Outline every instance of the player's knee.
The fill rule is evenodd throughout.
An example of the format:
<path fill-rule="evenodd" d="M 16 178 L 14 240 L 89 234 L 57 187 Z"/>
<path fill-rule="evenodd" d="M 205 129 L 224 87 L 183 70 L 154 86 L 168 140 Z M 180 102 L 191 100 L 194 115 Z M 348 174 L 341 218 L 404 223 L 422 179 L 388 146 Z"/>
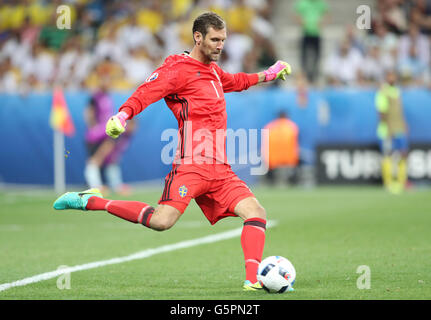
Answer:
<path fill-rule="evenodd" d="M 259 205 L 257 208 L 255 213 L 257 217 L 262 218 L 260 219 L 265 219 L 266 221 L 266 211 L 263 207 Z"/>
<path fill-rule="evenodd" d="M 251 210 L 250 211 L 248 215 L 247 214 L 247 219 L 252 218 L 260 218 L 266 220 L 266 211 L 261 205 L 257 205 Z"/>
<path fill-rule="evenodd" d="M 150 225 L 151 229 L 158 231 L 164 231 L 169 229 L 175 224 L 178 219 L 180 214 L 178 210 L 166 207 L 159 207 L 161 206 L 157 207 L 150 221 Z"/>
<path fill-rule="evenodd" d="M 156 231 L 164 231 L 169 229 L 173 226 L 167 223 L 158 223 L 160 224 L 152 225 L 152 229 Z"/>
<path fill-rule="evenodd" d="M 267 220 L 266 219 L 266 211 L 255 198 L 246 198 L 238 203 L 235 209 L 235 213 L 243 219 L 246 220 L 252 218 L 259 218 Z"/>
<path fill-rule="evenodd" d="M 156 231 L 164 231 L 169 229 L 175 224 L 171 222 L 171 221 L 163 219 L 163 220 L 158 219 L 154 221 L 153 222 L 153 218 L 150 222 L 151 228 L 152 229 Z"/>

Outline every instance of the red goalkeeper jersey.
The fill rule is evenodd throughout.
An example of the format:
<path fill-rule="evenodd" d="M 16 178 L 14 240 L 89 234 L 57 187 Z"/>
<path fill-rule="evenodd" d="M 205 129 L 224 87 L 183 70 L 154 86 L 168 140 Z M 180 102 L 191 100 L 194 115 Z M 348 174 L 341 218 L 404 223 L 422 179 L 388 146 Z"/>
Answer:
<path fill-rule="evenodd" d="M 242 73 L 231 74 L 223 71 L 216 63 L 204 64 L 186 54 L 168 56 L 163 64 L 145 81 L 119 109 L 128 113 L 131 118 L 143 111 L 149 105 L 163 98 L 178 121 L 178 143 L 174 163 L 181 164 L 204 164 L 227 163 L 226 151 L 226 137 L 227 117 L 224 93 L 244 90 L 258 83 L 258 75 Z"/>

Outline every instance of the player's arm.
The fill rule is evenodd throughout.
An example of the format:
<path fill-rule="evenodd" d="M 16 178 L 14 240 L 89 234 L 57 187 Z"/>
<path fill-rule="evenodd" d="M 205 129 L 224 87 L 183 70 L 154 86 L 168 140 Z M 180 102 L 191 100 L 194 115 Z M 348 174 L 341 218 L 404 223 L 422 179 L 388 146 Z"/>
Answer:
<path fill-rule="evenodd" d="M 291 74 L 291 66 L 286 62 L 279 60 L 276 63 L 266 70 L 263 71 L 258 73 L 259 81 L 258 83 L 263 82 L 272 81 L 277 79 L 286 80 L 286 77 Z"/>
<path fill-rule="evenodd" d="M 277 61 L 274 65 L 269 68 L 268 69 L 258 73 L 249 74 L 240 72 L 241 73 L 232 74 L 225 72 L 220 68 L 218 68 L 218 72 L 222 83 L 224 92 L 240 91 L 248 89 L 249 87 L 257 84 L 263 82 L 274 81 L 272 80 L 280 79 L 285 80 L 287 75 L 291 74 L 291 68 L 289 64 L 285 62 L 281 61 Z"/>
<path fill-rule="evenodd" d="M 106 124 L 106 134 L 115 139 L 124 132 L 128 120 L 129 120 L 144 110 L 149 105 L 165 97 L 175 90 L 178 78 L 175 73 L 176 71 L 170 69 L 167 65 L 162 65 L 160 68 L 156 69 L 148 79 L 140 86 L 136 90 L 119 109 L 118 113 L 110 118 Z"/>

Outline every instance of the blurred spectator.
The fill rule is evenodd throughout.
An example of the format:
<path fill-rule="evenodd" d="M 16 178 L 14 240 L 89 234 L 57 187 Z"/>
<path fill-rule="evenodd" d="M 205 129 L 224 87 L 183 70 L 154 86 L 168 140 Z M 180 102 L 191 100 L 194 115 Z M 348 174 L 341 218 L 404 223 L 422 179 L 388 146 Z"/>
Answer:
<path fill-rule="evenodd" d="M 152 33 L 150 29 L 145 26 L 139 25 L 137 23 L 137 18 L 135 14 L 132 14 L 125 24 L 120 27 L 117 32 L 117 40 L 118 44 L 123 46 L 127 49 L 154 45 L 154 41 Z"/>
<path fill-rule="evenodd" d="M 85 109 L 84 118 L 87 125 L 87 129 L 85 137 L 88 153 L 88 159 L 84 170 L 84 174 L 87 184 L 91 188 L 98 188 L 105 191 L 109 188 L 115 192 L 123 193 L 129 191 L 122 181 L 121 170 L 118 164 L 122 153 L 124 152 L 129 144 L 132 135 L 135 129 L 135 122 L 133 121 L 128 123 L 124 137 L 120 137 L 118 140 L 114 140 L 107 136 L 105 132 L 105 126 L 107 121 L 114 111 L 114 105 L 113 100 L 108 91 L 111 86 L 109 77 L 104 77 L 100 83 L 101 87 L 92 94 L 88 107 Z"/>
<path fill-rule="evenodd" d="M 21 73 L 19 68 L 13 66 L 12 61 L 10 57 L 6 57 L 3 61 L 0 62 L 0 92 L 5 93 L 15 93 L 20 91 Z"/>
<path fill-rule="evenodd" d="M 243 64 L 245 64 L 246 68 L 250 68 L 250 60 L 246 61 L 247 59 L 251 59 L 256 62 L 257 58 L 252 51 L 255 49 L 253 39 L 251 35 L 251 23 L 255 14 L 253 8 L 249 7 L 244 0 L 235 0 L 232 4 L 226 11 L 225 15 L 227 24 L 229 29 L 229 41 L 225 42 L 222 65 L 225 70 L 231 73 L 236 73 L 243 70 Z"/>
<path fill-rule="evenodd" d="M 377 0 L 377 9 L 380 15 L 378 19 L 380 20 L 388 27 L 389 31 L 398 34 L 404 33 L 407 29 L 408 24 L 407 19 L 405 12 L 402 7 L 404 0 Z"/>
<path fill-rule="evenodd" d="M 65 83 L 68 82 L 72 75 L 72 71 L 71 70 L 73 65 L 79 61 L 76 61 L 77 56 L 77 52 L 76 48 L 78 40 L 77 38 L 70 38 L 61 49 L 60 54 L 58 59 L 58 63 L 56 77 L 57 81 L 62 84 L 63 88 L 65 87 Z"/>
<path fill-rule="evenodd" d="M 88 75 L 92 70 L 95 63 L 94 55 L 88 51 L 84 49 L 84 44 L 82 38 L 77 42 L 76 50 L 75 63 L 70 67 L 72 67 L 70 79 L 70 82 L 68 83 L 68 87 L 73 86 L 77 89 L 81 89 L 85 87 L 85 81 Z"/>
<path fill-rule="evenodd" d="M 357 34 L 357 30 L 356 26 L 352 25 L 347 25 L 346 28 L 345 34 L 345 38 L 351 43 L 352 47 L 358 50 L 363 55 L 367 54 L 366 53 L 366 49 L 363 37 L 361 37 Z"/>
<path fill-rule="evenodd" d="M 242 66 L 242 71 L 246 72 L 251 73 L 257 72 L 259 70 L 266 69 L 275 63 L 277 59 L 275 49 L 270 39 L 262 36 L 257 33 L 252 36 L 254 48 L 253 46 L 253 50 L 248 50 L 243 61 Z"/>
<path fill-rule="evenodd" d="M 55 7 L 54 3 L 52 3 L 45 1 L 29 1 L 26 5 L 27 10 L 27 14 L 29 15 L 31 21 L 30 23 L 38 27 L 41 27 L 49 22 L 49 20 L 55 10 Z"/>
<path fill-rule="evenodd" d="M 382 62 L 382 58 L 380 52 L 380 48 L 377 44 L 372 44 L 367 50 L 360 68 L 361 79 L 365 85 L 377 86 L 383 79 L 384 73 L 385 71 Z"/>
<path fill-rule="evenodd" d="M 43 90 L 48 90 L 53 83 L 55 74 L 56 59 L 52 52 L 47 49 L 39 43 L 36 43 L 32 48 L 31 53 L 27 57 L 21 68 L 24 79 L 29 83 L 32 88 L 38 91 Z"/>
<path fill-rule="evenodd" d="M 59 56 L 55 81 L 60 84 L 67 90 L 78 90 L 84 88 L 84 81 L 88 74 L 92 68 L 94 59 L 93 55 L 83 49 L 82 39 L 79 37 L 74 37 L 69 39 L 61 51 Z"/>
<path fill-rule="evenodd" d="M 246 55 L 254 49 L 253 44 L 253 39 L 248 35 L 240 33 L 233 33 L 229 35 L 229 41 L 226 42 L 223 51 L 227 58 L 223 63 L 223 68 L 228 72 L 232 73 L 236 73 L 242 71 L 242 67 L 243 63 L 246 59 Z"/>
<path fill-rule="evenodd" d="M 416 47 L 412 43 L 409 48 L 408 55 L 402 59 L 400 57 L 398 72 L 401 78 L 402 84 L 406 85 L 411 84 L 423 84 L 427 66 L 419 57 Z"/>
<path fill-rule="evenodd" d="M 255 10 L 247 4 L 245 0 L 234 0 L 231 5 L 228 9 L 226 13 L 227 19 L 227 23 L 229 27 L 230 32 L 234 33 L 243 34 L 250 34 L 251 30 L 251 24 L 255 16 Z"/>
<path fill-rule="evenodd" d="M 162 6 L 162 2 L 158 0 L 147 0 L 142 4 L 138 7 L 137 16 L 137 23 L 141 26 L 148 28 L 154 35 L 159 32 L 164 23 L 164 17 L 163 12 L 161 6 Z"/>
<path fill-rule="evenodd" d="M 363 58 L 360 52 L 356 49 L 352 47 L 351 43 L 348 39 L 344 39 L 341 43 L 339 48 L 331 54 L 325 64 L 324 68 L 324 72 L 327 78 L 328 83 L 332 85 L 354 85 L 358 79 L 360 75 L 360 69 L 363 62 Z"/>
<path fill-rule="evenodd" d="M 301 68 L 304 70 L 308 80 L 313 83 L 319 75 L 319 66 L 321 50 L 321 27 L 324 22 L 324 18 L 328 10 L 328 6 L 325 0 L 297 0 L 294 5 L 294 9 L 297 15 L 296 17 L 302 29 L 302 36 L 300 48 L 301 48 Z"/>
<path fill-rule="evenodd" d="M 248 70 L 252 72 L 270 65 L 277 59 L 276 52 L 271 40 L 274 31 L 271 20 L 272 16 L 273 1 L 257 0 L 172 0 L 160 1 L 154 0 L 142 2 L 137 1 L 71 0 L 64 2 L 60 0 L 47 1 L 43 0 L 4 1 L 0 7 L 0 63 L 10 66 L 20 74 L 20 86 L 32 90 L 48 90 L 50 85 L 55 82 L 63 85 L 66 90 L 95 89 L 100 86 L 100 77 L 109 74 L 112 79 L 112 89 L 117 90 L 129 89 L 140 84 L 156 66 L 161 64 L 166 56 L 183 52 L 193 46 L 190 35 L 191 23 L 196 16 L 204 11 L 212 10 L 222 15 L 228 23 L 229 37 L 233 38 L 225 49 L 223 62 L 229 71 L 236 72 Z M 67 4 L 72 12 L 71 30 L 57 28 L 57 6 Z M 14 78 L 7 72 L 9 81 Z M 12 61 L 5 63 L 7 56 Z"/>
<path fill-rule="evenodd" d="M 20 38 L 22 42 L 22 43 L 26 43 L 31 46 L 36 42 L 39 37 L 41 29 L 41 27 L 36 25 L 31 21 L 30 16 L 26 16 L 24 20 L 24 22 L 20 29 Z"/>
<path fill-rule="evenodd" d="M 145 48 L 130 48 L 127 57 L 122 64 L 125 70 L 126 78 L 130 81 L 132 85 L 136 87 L 145 81 L 148 77 L 154 71 L 154 67 L 146 52 Z"/>
<path fill-rule="evenodd" d="M 368 47 L 378 46 L 380 53 L 381 57 L 381 61 L 385 70 L 393 69 L 396 68 L 397 60 L 397 45 L 398 41 L 397 37 L 393 33 L 389 32 L 385 24 L 379 20 L 375 20 L 373 27 L 373 33 L 368 37 L 367 42 Z"/>
<path fill-rule="evenodd" d="M 26 5 L 26 1 L 24 0 L 17 0 L 14 4 L 14 6 L 9 7 L 9 9 L 6 17 L 4 17 L 8 20 L 9 24 L 9 28 L 16 30 L 20 28 L 23 24 L 25 17 Z"/>
<path fill-rule="evenodd" d="M 307 107 L 308 103 L 308 98 L 309 84 L 305 75 L 303 72 L 300 72 L 296 74 L 296 85 L 295 83 L 296 90 L 296 102 L 299 107 L 303 108 Z"/>
<path fill-rule="evenodd" d="M 399 42 L 398 61 L 399 66 L 398 70 L 404 82 L 407 81 L 409 82 L 413 80 L 423 81 L 423 77 L 427 67 L 428 67 L 430 60 L 430 45 L 429 40 L 427 37 L 420 33 L 419 27 L 412 22 L 409 27 L 409 32 L 401 37 Z"/>
<path fill-rule="evenodd" d="M 264 129 L 268 130 L 269 138 L 268 145 L 262 143 L 262 152 L 263 158 L 267 165 L 269 170 L 266 176 L 267 179 L 270 184 L 287 184 L 294 172 L 299 162 L 299 151 L 298 138 L 299 130 L 297 125 L 289 119 L 287 113 L 283 111 L 278 114 L 278 118 L 265 125 Z"/>
<path fill-rule="evenodd" d="M 89 23 L 89 25 L 95 26 L 97 29 L 106 19 L 106 4 L 104 0 L 92 0 L 94 1 L 89 1 L 85 8 L 86 15 L 87 15 L 86 19 Z"/>
<path fill-rule="evenodd" d="M 91 10 L 88 9 L 88 7 L 81 7 L 78 11 L 78 18 L 73 28 L 75 35 L 79 35 L 80 41 L 86 50 L 91 50 L 95 44 L 97 40 L 98 25 L 98 21 L 94 17 Z"/>
<path fill-rule="evenodd" d="M 61 49 L 62 45 L 66 42 L 68 37 L 71 36 L 71 30 L 67 29 L 59 29 L 57 26 L 57 14 L 54 10 L 50 19 L 50 23 L 43 26 L 40 32 L 39 37 L 39 42 L 48 48 L 57 51 Z"/>
<path fill-rule="evenodd" d="M 131 191 L 130 186 L 126 185 L 123 181 L 122 173 L 121 168 L 119 163 L 123 154 L 127 149 L 131 141 L 131 139 L 136 129 L 136 121 L 137 120 L 133 119 L 127 123 L 126 131 L 118 138 L 119 139 L 114 141 L 114 145 L 112 150 L 105 158 L 102 165 L 101 170 L 102 176 L 102 180 L 106 180 L 106 183 L 109 189 L 114 192 L 123 195 L 129 195 Z"/>
<path fill-rule="evenodd" d="M 256 11 L 254 17 L 251 22 L 252 37 L 254 49 L 249 52 L 250 61 L 247 57 L 246 59 L 247 64 L 243 64 L 243 68 L 245 72 L 255 72 L 258 70 L 266 69 L 275 63 L 277 59 L 276 49 L 275 48 L 272 41 L 272 36 L 274 33 L 274 28 L 270 20 L 272 11 L 272 2 L 267 2 L 260 0 L 247 0 L 248 5 L 252 5 Z"/>
<path fill-rule="evenodd" d="M 12 63 L 15 67 L 19 67 L 25 63 L 27 57 L 32 49 L 32 46 L 28 43 L 21 40 L 20 33 L 15 31 L 8 34 L 8 39 L 4 42 L 0 52 L 0 59 L 7 57 L 11 58 Z"/>
<path fill-rule="evenodd" d="M 84 117 L 87 127 L 85 138 L 87 146 L 88 155 L 88 159 L 84 170 L 84 174 L 87 184 L 91 188 L 103 188 L 103 182 L 101 174 L 101 168 L 106 157 L 111 153 L 114 148 L 115 143 L 114 140 L 108 137 L 105 132 L 105 124 L 113 113 L 114 109 L 113 101 L 108 92 L 110 86 L 109 77 L 105 77 L 101 80 L 100 89 L 96 90 L 92 95 L 88 106 L 85 110 Z"/>
<path fill-rule="evenodd" d="M 409 147 L 407 137 L 408 129 L 404 114 L 401 91 L 397 84 L 397 77 L 395 72 L 391 70 L 386 73 L 384 82 L 376 93 L 375 104 L 379 117 L 379 121 L 377 129 L 377 134 L 382 155 L 382 173 L 383 183 L 387 190 L 393 193 L 399 193 L 403 191 L 406 185 L 407 179 L 407 156 Z M 396 171 L 396 180 L 393 176 Z"/>
<path fill-rule="evenodd" d="M 417 24 L 420 28 L 422 33 L 426 34 L 427 36 L 431 35 L 431 1 L 429 0 L 416 0 L 415 4 L 417 4 L 412 8 L 411 13 L 411 22 Z"/>
<path fill-rule="evenodd" d="M 180 53 L 192 47 L 192 41 L 188 31 L 192 28 L 191 22 L 187 15 L 179 16 L 176 20 L 169 21 L 162 27 L 159 33 L 160 37 L 165 40 L 163 48 L 158 49 L 164 51 L 163 55 L 167 56 Z"/>
<path fill-rule="evenodd" d="M 110 22 L 105 24 L 105 28 L 104 33 L 100 33 L 101 35 L 94 49 L 94 54 L 99 62 L 100 61 L 108 58 L 113 61 L 120 62 L 123 58 L 125 54 L 126 48 L 119 43 L 117 37 L 117 27 L 115 23 Z"/>
<path fill-rule="evenodd" d="M 224 17 L 228 28 L 228 38 L 220 64 L 228 72 L 255 72 L 270 65 L 279 58 L 272 41 L 274 37 L 273 0 L 166 0 L 162 1 L 76 0 L 61 1 L 31 0 L 4 1 L 0 7 L 0 64 L 3 64 L 3 77 L 7 74 L 8 91 L 15 87 L 12 74 L 19 74 L 20 89 L 28 87 L 35 90 L 46 90 L 55 81 L 63 83 L 66 90 L 97 89 L 100 75 L 108 73 L 112 76 L 112 89 L 121 90 L 133 88 L 145 80 L 149 72 L 162 63 L 165 57 L 188 50 L 193 45 L 190 31 L 193 18 L 204 11 L 212 10 Z M 354 25 L 346 26 L 345 36 L 351 48 L 344 55 L 342 50 L 326 58 L 324 68 L 325 75 L 331 84 L 376 86 L 385 70 L 396 69 L 403 84 L 431 85 L 430 54 L 431 15 L 431 0 L 375 0 L 372 28 L 365 37 Z M 319 74 L 322 29 L 328 19 L 328 5 L 326 0 L 296 0 L 293 7 L 302 31 L 300 54 L 302 68 L 297 70 L 299 80 L 303 71 L 308 84 L 313 85 Z M 57 15 L 56 8 L 64 3 L 72 10 L 72 30 L 61 30 L 56 28 Z M 340 74 L 331 74 L 337 61 L 341 63 Z M 354 71 L 357 58 L 362 59 L 361 67 Z M 4 73 L 5 65 L 15 71 Z M 329 53 L 338 49 L 329 47 Z"/>
<path fill-rule="evenodd" d="M 125 76 L 125 72 L 122 66 L 114 61 L 112 61 L 108 56 L 104 60 L 94 65 L 93 69 L 85 81 L 86 87 L 95 90 L 101 87 L 103 82 L 105 78 L 110 78 L 110 89 L 115 90 L 129 90 L 133 88 L 133 86 Z"/>

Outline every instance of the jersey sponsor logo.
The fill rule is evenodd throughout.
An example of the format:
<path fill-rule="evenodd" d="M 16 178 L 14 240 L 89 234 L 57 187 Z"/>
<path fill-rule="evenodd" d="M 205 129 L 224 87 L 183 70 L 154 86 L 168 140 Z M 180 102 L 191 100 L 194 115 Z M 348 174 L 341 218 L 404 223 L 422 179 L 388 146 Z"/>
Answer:
<path fill-rule="evenodd" d="M 188 190 L 186 186 L 185 185 L 181 185 L 183 186 L 179 187 L 179 193 L 182 198 L 184 198 L 187 194 Z"/>
<path fill-rule="evenodd" d="M 149 82 L 154 80 L 157 79 L 159 74 L 156 72 L 152 74 L 146 79 L 146 82 Z"/>

